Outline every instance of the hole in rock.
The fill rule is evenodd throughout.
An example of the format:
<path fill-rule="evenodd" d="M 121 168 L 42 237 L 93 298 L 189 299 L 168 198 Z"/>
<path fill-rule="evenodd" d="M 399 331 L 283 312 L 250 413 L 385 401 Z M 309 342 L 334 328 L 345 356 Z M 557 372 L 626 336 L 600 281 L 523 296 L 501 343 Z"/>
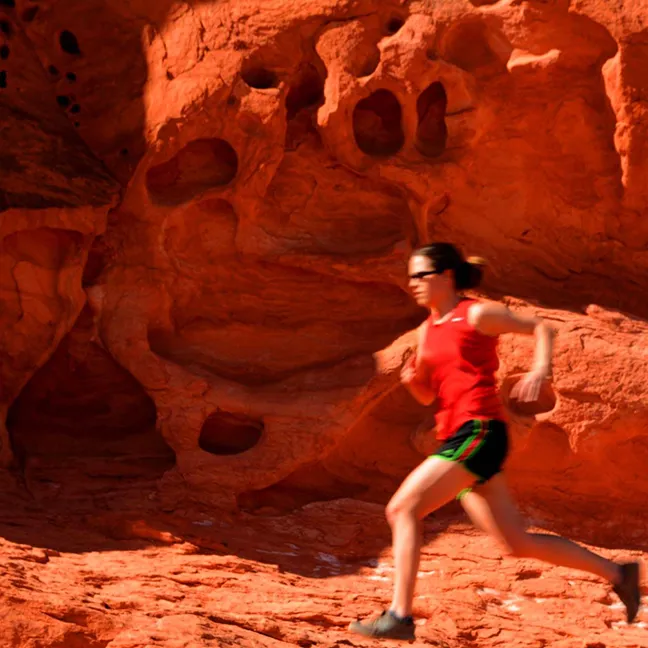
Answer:
<path fill-rule="evenodd" d="M 33 6 L 24 10 L 21 17 L 23 22 L 28 22 L 26 23 L 32 22 L 35 18 L 39 11 L 39 6 Z"/>
<path fill-rule="evenodd" d="M 77 114 L 81 111 L 80 105 L 78 104 L 73 104 L 70 109 L 70 113 Z"/>
<path fill-rule="evenodd" d="M 286 105 L 287 119 L 293 119 L 300 111 L 314 107 L 322 103 L 324 99 L 324 81 L 314 65 L 307 65 L 299 76 L 296 84 L 291 87 L 286 98 Z"/>
<path fill-rule="evenodd" d="M 456 66 L 470 72 L 478 72 L 482 74 L 488 71 L 496 72 L 505 69 L 505 65 L 491 45 L 489 29 L 481 20 L 471 19 L 452 27 L 442 42 L 442 58 Z M 503 41 L 502 47 L 506 46 Z"/>
<path fill-rule="evenodd" d="M 77 79 L 76 74 L 72 73 L 68 73 L 67 72 L 66 77 L 70 82 L 75 82 Z"/>
<path fill-rule="evenodd" d="M 469 0 L 470 4 L 471 4 L 476 7 L 486 6 L 491 5 L 497 4 L 500 0 Z"/>
<path fill-rule="evenodd" d="M 186 244 L 172 234 L 163 242 L 173 241 L 175 259 L 182 255 L 195 265 L 187 288 L 173 289 L 170 313 L 174 328 L 150 327 L 148 334 L 150 349 L 157 355 L 186 368 L 192 373 L 232 381 L 251 387 L 282 383 L 289 391 L 303 384 L 322 390 L 355 388 L 368 384 L 376 370 L 374 353 L 388 345 L 397 337 L 420 323 L 421 313 L 400 287 L 384 282 L 351 282 L 348 278 L 328 277 L 318 271 L 281 264 L 273 260 L 240 259 L 231 253 L 227 258 L 212 257 L 210 264 L 200 262 L 206 247 L 221 243 L 202 226 L 195 228 L 201 237 L 197 242 L 187 227 Z M 359 209 L 366 207 L 365 233 L 377 223 L 382 237 L 403 214 L 398 211 L 383 211 L 370 180 L 365 179 L 371 188 L 351 200 L 344 186 L 339 191 L 339 202 L 357 222 Z M 303 246 L 310 253 L 339 258 L 343 255 L 339 251 Z M 217 215 L 220 232 L 237 223 L 223 211 Z M 334 219 L 320 206 L 322 216 L 329 216 L 331 230 L 340 229 L 337 212 L 331 204 Z M 197 219 L 199 200 L 186 210 L 188 224 Z M 358 244 L 368 246 L 366 236 L 359 236 L 360 228 L 353 227 L 349 235 L 361 239 Z M 326 203 L 327 197 L 315 192 L 312 203 Z M 359 258 L 358 253 L 345 247 L 344 258 Z M 182 218 L 176 218 L 177 229 L 182 235 Z M 313 294 L 317 294 L 318 306 L 313 304 Z M 208 224 L 207 213 L 203 217 L 203 224 Z M 303 166 L 303 159 L 298 159 L 295 164 Z M 371 312 L 367 312 L 367 303 L 372 303 Z M 370 205 L 361 202 L 366 195 Z"/>
<path fill-rule="evenodd" d="M 353 129 L 356 142 L 358 146 L 364 153 L 374 156 L 386 156 L 395 154 L 401 149 L 404 143 L 404 134 L 402 128 L 402 112 L 400 104 L 394 94 L 387 90 L 382 89 L 376 91 L 366 98 L 358 102 L 353 113 Z"/>
<path fill-rule="evenodd" d="M 370 354 L 347 360 L 344 356 L 358 352 L 346 341 L 341 349 L 338 332 L 340 327 L 333 319 L 318 327 L 318 348 L 308 348 L 313 334 L 302 330 L 299 323 L 268 334 L 259 327 L 247 326 L 241 330 L 236 326 L 217 326 L 203 316 L 190 316 L 199 310 L 206 315 L 209 307 L 204 293 L 189 303 L 173 309 L 172 316 L 177 320 L 190 319 L 177 333 L 153 328 L 148 332 L 148 340 L 153 353 L 198 375 L 223 378 L 250 387 L 260 387 L 287 380 L 302 380 L 294 377 L 299 373 L 306 374 L 305 380 L 318 380 L 320 385 L 349 388 L 364 385 L 370 380 L 375 367 Z M 221 309 L 246 317 L 251 314 L 259 321 L 269 321 L 268 312 L 262 310 L 243 312 L 227 293 L 235 284 L 233 279 L 214 295 Z M 359 343 L 372 348 L 380 348 L 373 335 L 371 326 L 363 326 L 365 335 Z M 277 285 L 275 273 L 270 273 L 263 285 Z M 291 355 L 281 359 L 278 355 L 287 348 L 291 348 Z M 253 340 L 252 344 L 243 350 L 245 336 Z M 213 274 L 218 274 L 218 266 L 213 266 Z M 403 323 L 399 323 L 400 330 L 405 330 Z M 384 334 L 380 342 L 389 337 Z"/>
<path fill-rule="evenodd" d="M 53 270 L 57 270 L 79 259 L 84 238 L 82 234 L 76 231 L 52 228 L 39 228 L 32 230 L 19 230 L 5 237 L 0 246 L 0 252 L 9 255 L 19 262 L 27 262 L 36 266 Z"/>
<path fill-rule="evenodd" d="M 91 248 L 88 255 L 82 278 L 82 285 L 85 287 L 94 285 L 105 268 L 111 260 L 112 255 L 112 251 L 107 244 L 104 236 L 97 236 L 93 241 Z"/>
<path fill-rule="evenodd" d="M 62 50 L 67 53 L 73 55 L 80 55 L 81 51 L 79 47 L 78 41 L 75 35 L 71 31 L 65 30 L 60 33 L 59 39 L 59 43 Z"/>
<path fill-rule="evenodd" d="M 423 91 L 417 100 L 417 107 L 418 123 L 416 141 L 416 148 L 424 155 L 430 157 L 437 157 L 445 150 L 447 138 L 447 127 L 445 121 L 447 98 L 443 85 L 439 82 L 434 82 Z"/>
<path fill-rule="evenodd" d="M 220 411 L 209 415 L 203 424 L 199 439 L 199 447 L 207 452 L 217 455 L 233 455 L 240 454 L 249 450 L 255 446 L 261 438 L 264 427 L 262 422 L 240 414 L 235 414 Z"/>
<path fill-rule="evenodd" d="M 78 492 L 105 494 L 124 490 L 130 481 L 140 484 L 144 481 L 150 484 L 174 464 L 174 454 L 156 429 L 156 408 L 154 402 L 135 378 L 115 361 L 109 353 L 92 341 L 94 331 L 91 310 L 85 307 L 72 330 L 65 336 L 52 356 L 33 376 L 10 408 L 8 416 L 8 427 L 14 449 L 31 484 L 51 490 L 52 483 L 72 487 Z"/>
<path fill-rule="evenodd" d="M 0 59 L 4 60 L 8 59 L 8 58 L 10 54 L 10 50 L 8 46 L 7 45 L 3 45 L 0 49 Z"/>
<path fill-rule="evenodd" d="M 246 84 L 252 88 L 257 89 L 265 89 L 276 88 L 279 84 L 278 76 L 272 71 L 262 67 L 250 67 L 252 68 L 243 69 L 241 75 Z"/>
<path fill-rule="evenodd" d="M 7 36 L 11 36 L 12 32 L 12 28 L 10 23 L 7 21 L 4 20 L 0 21 L 0 31 L 3 33 Z"/>
<path fill-rule="evenodd" d="M 15 0 L 0 0 L 0 6 L 3 6 L 11 8 L 15 8 Z"/>
<path fill-rule="evenodd" d="M 539 398 L 533 402 L 522 402 L 512 396 L 511 392 L 516 385 L 525 374 L 512 374 L 503 381 L 501 389 L 502 398 L 505 405 L 512 413 L 519 416 L 530 417 L 550 412 L 555 408 L 557 400 L 555 393 L 549 380 L 545 380 L 542 385 Z"/>
<path fill-rule="evenodd" d="M 359 78 L 370 76 L 377 68 L 380 63 L 381 58 L 380 51 L 376 46 L 365 60 L 358 73 Z"/>
<path fill-rule="evenodd" d="M 238 156 L 230 144 L 223 139 L 198 139 L 188 144 L 169 160 L 147 170 L 146 182 L 149 193 L 154 200 L 172 204 L 178 204 L 189 200 L 198 194 L 210 189 L 227 185 L 235 178 L 238 168 Z"/>
<path fill-rule="evenodd" d="M 56 99 L 58 105 L 64 108 L 70 105 L 71 102 L 68 96 L 57 96 Z"/>
<path fill-rule="evenodd" d="M 392 17 L 387 23 L 385 27 L 387 34 L 392 35 L 396 34 L 405 24 L 405 20 L 399 17 Z"/>
<path fill-rule="evenodd" d="M 0 71 L 0 89 L 6 89 L 7 87 L 7 75 L 6 71 Z"/>
<path fill-rule="evenodd" d="M 55 76 L 59 74 L 59 72 L 58 68 L 53 65 L 50 65 L 48 68 L 49 73 Z"/>
<path fill-rule="evenodd" d="M 324 103 L 324 81 L 325 75 L 322 75 L 314 65 L 309 64 L 300 70 L 296 79 L 291 86 L 286 98 L 286 112 L 287 124 L 285 142 L 286 150 L 295 150 L 303 143 L 311 138 L 319 139 L 316 120 L 317 108 Z"/>

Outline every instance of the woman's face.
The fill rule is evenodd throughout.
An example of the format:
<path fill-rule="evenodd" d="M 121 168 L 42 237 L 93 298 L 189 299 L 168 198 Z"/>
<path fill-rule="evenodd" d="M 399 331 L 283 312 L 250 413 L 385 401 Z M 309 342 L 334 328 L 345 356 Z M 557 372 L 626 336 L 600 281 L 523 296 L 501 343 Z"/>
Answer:
<path fill-rule="evenodd" d="M 449 290 L 453 290 L 453 280 L 450 271 L 440 272 L 436 271 L 431 260 L 427 256 L 411 256 L 408 264 L 409 284 L 409 288 L 418 305 L 427 308 L 431 308 L 440 302 L 441 298 L 447 294 Z"/>

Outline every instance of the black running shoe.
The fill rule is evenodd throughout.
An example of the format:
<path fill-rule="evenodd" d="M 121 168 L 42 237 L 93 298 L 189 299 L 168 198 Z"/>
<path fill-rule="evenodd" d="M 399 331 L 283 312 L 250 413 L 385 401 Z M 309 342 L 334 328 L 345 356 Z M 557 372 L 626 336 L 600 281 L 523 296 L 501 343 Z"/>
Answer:
<path fill-rule="evenodd" d="M 384 611 L 380 616 L 373 620 L 364 622 L 358 621 L 352 622 L 349 626 L 349 630 L 353 632 L 367 637 L 392 639 L 408 641 L 415 641 L 415 626 L 411 617 L 404 619 L 399 618 L 389 611 Z"/>
<path fill-rule="evenodd" d="M 639 563 L 635 562 L 620 564 L 622 572 L 622 581 L 619 585 L 615 585 L 613 589 L 625 606 L 627 614 L 627 621 L 629 624 L 633 622 L 638 612 L 640 605 Z"/>

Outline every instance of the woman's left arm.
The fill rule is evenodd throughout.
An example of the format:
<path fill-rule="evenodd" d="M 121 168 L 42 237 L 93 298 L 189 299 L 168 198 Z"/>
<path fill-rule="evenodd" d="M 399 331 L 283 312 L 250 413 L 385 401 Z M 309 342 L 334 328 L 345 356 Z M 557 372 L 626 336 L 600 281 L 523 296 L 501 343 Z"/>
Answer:
<path fill-rule="evenodd" d="M 551 375 L 553 344 L 555 330 L 539 317 L 526 316 L 512 312 L 504 305 L 493 302 L 484 302 L 472 305 L 468 312 L 468 321 L 472 326 L 485 335 L 494 336 L 510 333 L 528 335 L 534 335 L 536 341 L 533 368 L 521 381 L 517 383 L 511 395 L 522 401 L 534 401 L 539 397 L 542 381 Z"/>

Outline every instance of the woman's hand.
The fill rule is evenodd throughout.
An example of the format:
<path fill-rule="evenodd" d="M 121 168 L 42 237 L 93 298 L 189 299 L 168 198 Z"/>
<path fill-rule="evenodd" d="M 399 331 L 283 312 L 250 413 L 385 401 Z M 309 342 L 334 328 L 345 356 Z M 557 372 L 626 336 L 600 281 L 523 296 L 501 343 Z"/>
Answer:
<path fill-rule="evenodd" d="M 416 356 L 417 355 L 413 354 L 408 357 L 400 371 L 400 380 L 402 384 L 407 386 L 410 385 L 417 380 L 418 377 L 416 363 Z"/>
<path fill-rule="evenodd" d="M 547 378 L 547 372 L 543 370 L 532 370 L 524 375 L 513 387 L 510 393 L 510 397 L 521 402 L 534 402 L 539 399 L 543 383 Z"/>
<path fill-rule="evenodd" d="M 429 380 L 424 368 L 417 364 L 416 354 L 412 354 L 405 362 L 400 372 L 400 381 L 417 401 L 424 405 L 429 405 L 436 399 L 436 393 L 428 384 Z"/>

